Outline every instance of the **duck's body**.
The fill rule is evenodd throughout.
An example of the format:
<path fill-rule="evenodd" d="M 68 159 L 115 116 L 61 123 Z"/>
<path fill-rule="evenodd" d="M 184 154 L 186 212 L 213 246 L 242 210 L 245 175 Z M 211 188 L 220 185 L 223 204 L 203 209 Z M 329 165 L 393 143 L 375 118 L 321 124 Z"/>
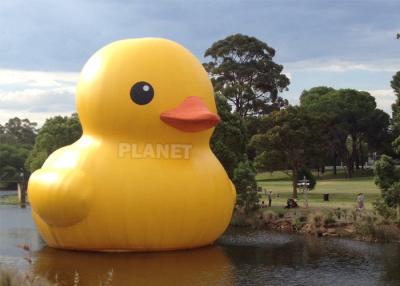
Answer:
<path fill-rule="evenodd" d="M 65 167 L 65 157 L 56 153 L 51 156 L 44 167 L 31 180 L 30 186 L 31 200 L 35 201 L 35 194 L 41 195 L 40 190 L 47 192 L 46 205 L 34 212 L 34 219 L 40 231 L 50 246 L 62 248 L 110 251 L 140 251 L 188 248 L 210 244 L 224 231 L 230 219 L 235 197 L 235 192 L 223 168 L 213 154 L 195 147 L 190 150 L 191 160 L 172 159 L 173 162 L 156 158 L 145 158 L 132 160 L 131 156 L 145 156 L 140 150 L 127 152 L 123 158 L 116 157 L 118 142 L 98 140 L 84 137 L 73 145 L 62 149 L 63 153 L 68 152 L 69 159 Z M 65 177 L 56 178 L 62 182 L 52 182 L 49 189 L 35 182 L 35 177 L 53 173 L 81 174 L 75 177 L 78 182 L 70 182 L 68 192 L 60 192 L 56 186 L 62 185 Z M 53 213 L 40 212 L 53 208 Z M 222 207 L 220 202 L 226 202 Z"/>
<path fill-rule="evenodd" d="M 87 97 L 98 97 L 97 93 L 107 92 L 107 84 L 102 85 L 103 90 L 93 90 L 92 79 L 87 82 L 82 78 L 78 90 L 78 110 L 83 124 L 84 134 L 81 139 L 69 146 L 59 149 L 50 156 L 42 167 L 31 176 L 29 184 L 29 196 L 33 209 L 33 216 L 40 232 L 50 246 L 61 248 L 106 251 L 152 251 L 191 248 L 211 244 L 226 228 L 230 220 L 235 199 L 235 190 L 225 171 L 210 149 L 208 143 L 212 130 L 208 127 L 212 122 L 213 117 L 203 110 L 206 103 L 211 111 L 215 111 L 215 105 L 212 98 L 190 99 L 177 110 L 173 109 L 178 101 L 172 99 L 167 109 L 173 111 L 164 113 L 157 111 L 157 122 L 151 116 L 152 110 L 143 113 L 144 107 L 140 106 L 136 115 L 139 121 L 149 117 L 148 122 L 137 123 L 133 120 L 132 126 L 119 126 L 118 122 L 111 126 L 98 127 L 92 117 L 94 112 L 101 112 Z M 197 115 L 193 125 L 187 124 L 188 119 L 179 117 L 186 108 L 192 108 L 191 114 Z M 157 39 L 163 44 L 172 45 L 169 41 Z M 202 88 L 209 93 L 209 85 Z M 120 90 L 113 86 L 117 94 Z M 163 90 L 159 85 L 155 90 Z M 114 101 L 103 96 L 104 100 Z M 90 104 L 95 106 L 90 110 Z M 105 122 L 100 118 L 100 123 Z"/>

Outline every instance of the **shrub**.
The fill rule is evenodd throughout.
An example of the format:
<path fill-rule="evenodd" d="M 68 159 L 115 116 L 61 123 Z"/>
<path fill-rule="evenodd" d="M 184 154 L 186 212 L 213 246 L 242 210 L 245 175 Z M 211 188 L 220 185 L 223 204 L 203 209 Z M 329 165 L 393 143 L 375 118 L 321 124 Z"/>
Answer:
<path fill-rule="evenodd" d="M 277 220 L 278 216 L 275 212 L 271 211 L 269 211 L 265 213 L 263 217 L 264 217 L 265 224 L 266 223 L 273 223 Z"/>
<path fill-rule="evenodd" d="M 397 214 L 396 213 L 395 209 L 394 209 L 390 207 L 381 199 L 378 199 L 374 202 L 373 203 L 374 211 L 386 219 L 395 219 Z"/>
<path fill-rule="evenodd" d="M 326 217 L 325 215 L 323 222 L 324 220 L 324 226 L 330 226 L 336 223 L 336 221 L 334 217 L 333 213 L 330 212 Z"/>
<path fill-rule="evenodd" d="M 361 235 L 365 237 L 369 237 L 372 238 L 376 237 L 376 229 L 374 224 L 372 223 L 367 222 L 364 222 L 356 224 L 356 232 Z"/>
<path fill-rule="evenodd" d="M 342 216 L 342 210 L 340 208 L 336 208 L 338 209 L 335 209 L 335 214 L 338 220 L 340 220 Z"/>
<path fill-rule="evenodd" d="M 315 213 L 311 213 L 308 218 L 308 222 L 315 227 L 318 228 L 323 225 L 324 217 L 322 213 L 317 212 Z"/>
<path fill-rule="evenodd" d="M 247 215 L 243 212 L 239 210 L 235 210 L 234 212 L 231 220 L 230 225 L 235 226 L 241 227 L 245 226 L 249 226 L 248 220 L 247 219 Z"/>
<path fill-rule="evenodd" d="M 11 286 L 50 286 L 55 285 L 46 279 L 42 277 L 37 276 L 33 276 L 29 274 L 22 273 L 16 270 L 8 268 L 0 267 L 0 285 Z"/>
<path fill-rule="evenodd" d="M 295 231 L 299 231 L 304 225 L 305 224 L 304 221 L 302 221 L 301 217 L 296 217 L 292 219 L 292 226 Z"/>
<path fill-rule="evenodd" d="M 357 233 L 372 240 L 387 242 L 400 239 L 399 238 L 399 231 L 395 226 L 391 225 L 377 225 L 372 222 L 365 222 L 359 223 L 356 225 L 356 229 Z"/>
<path fill-rule="evenodd" d="M 260 196 L 257 192 L 257 184 L 255 178 L 256 172 L 253 164 L 247 160 L 243 162 L 240 162 L 238 166 L 234 171 L 233 178 L 233 182 L 235 185 L 237 193 L 237 205 L 242 208 L 244 208 L 245 212 L 248 213 L 253 210 L 257 209 L 259 206 L 259 200 Z"/>

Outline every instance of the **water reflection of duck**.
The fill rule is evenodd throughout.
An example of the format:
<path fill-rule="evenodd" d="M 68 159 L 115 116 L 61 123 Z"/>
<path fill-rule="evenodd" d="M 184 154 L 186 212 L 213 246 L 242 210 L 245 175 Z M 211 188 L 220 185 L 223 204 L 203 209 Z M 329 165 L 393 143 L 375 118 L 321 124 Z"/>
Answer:
<path fill-rule="evenodd" d="M 121 285 L 167 285 L 233 285 L 232 268 L 228 259 L 221 248 L 217 246 L 212 246 L 193 250 L 156 253 L 101 253 L 58 250 L 47 247 L 35 253 L 32 269 L 35 274 L 47 277 L 51 281 L 58 282 L 62 285 L 74 285 L 74 280 L 79 279 L 79 285 L 103 285 L 107 281 L 111 281 L 110 285 L 116 286 Z"/>
<path fill-rule="evenodd" d="M 212 85 L 202 65 L 188 50 L 169 40 L 153 38 L 124 40 L 113 43 L 98 51 L 83 68 L 77 88 L 77 107 L 83 128 L 83 137 L 73 144 L 62 148 L 49 156 L 42 168 L 33 173 L 29 182 L 28 192 L 33 211 L 33 216 L 39 231 L 50 247 L 104 251 L 145 251 L 166 250 L 197 247 L 210 244 L 222 234 L 230 221 L 236 194 L 233 186 L 224 169 L 210 149 L 209 142 L 214 127 L 219 121 L 216 111 Z"/>

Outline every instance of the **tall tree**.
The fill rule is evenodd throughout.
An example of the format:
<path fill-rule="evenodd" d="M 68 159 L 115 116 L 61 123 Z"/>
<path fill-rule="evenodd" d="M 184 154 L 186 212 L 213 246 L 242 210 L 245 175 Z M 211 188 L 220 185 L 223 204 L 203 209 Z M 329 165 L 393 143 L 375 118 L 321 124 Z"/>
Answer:
<path fill-rule="evenodd" d="M 57 149 L 75 142 L 82 134 L 82 128 L 76 112 L 69 117 L 56 116 L 48 119 L 40 130 L 36 138 L 34 146 L 25 163 L 26 168 L 31 172 L 32 172 L 41 167 L 44 162 L 51 153 Z"/>
<path fill-rule="evenodd" d="M 237 205 L 243 208 L 246 213 L 257 208 L 259 205 L 259 200 L 260 196 L 257 191 L 257 183 L 255 179 L 256 174 L 256 170 L 252 162 L 246 160 L 239 162 L 238 167 L 234 169 L 233 182 L 235 185 L 237 193 Z"/>
<path fill-rule="evenodd" d="M 390 207 L 397 208 L 398 216 L 400 220 L 400 172 L 399 168 L 391 157 L 384 155 L 382 155 L 379 161 L 376 162 L 375 167 L 375 183 L 379 186 L 381 190 L 381 194 L 386 204 Z"/>
<path fill-rule="evenodd" d="M 376 105 L 375 98 L 366 92 L 349 89 L 332 90 L 319 96 L 312 96 L 307 99 L 307 94 L 303 95 L 301 103 L 308 110 L 326 117 L 328 124 L 325 128 L 330 137 L 332 150 L 339 155 L 346 165 L 346 170 L 349 177 L 353 176 L 354 166 L 358 167 L 363 165 L 362 162 L 364 157 L 363 152 L 366 142 L 372 151 L 376 151 L 386 147 L 389 139 L 389 116 L 381 110 L 376 109 Z"/>
<path fill-rule="evenodd" d="M 392 105 L 392 117 L 394 133 L 395 137 L 400 135 L 400 71 L 398 71 L 393 77 L 391 82 L 391 86 L 393 90 L 396 97 L 396 101 Z"/>
<path fill-rule="evenodd" d="M 312 112 L 321 118 L 322 122 L 326 125 L 322 127 L 325 131 L 328 139 L 327 144 L 327 150 L 329 151 L 320 158 L 324 161 L 323 165 L 329 161 L 333 166 L 333 172 L 335 176 L 337 173 L 337 164 L 338 158 L 343 155 L 343 145 L 346 139 L 347 134 L 342 128 L 338 121 L 338 119 L 335 114 L 331 112 L 327 112 L 320 106 L 322 97 L 327 94 L 336 90 L 332 88 L 324 86 L 319 86 L 303 91 L 300 97 L 300 106 L 305 107 L 308 111 Z M 324 169 L 324 165 L 320 167 Z"/>
<path fill-rule="evenodd" d="M 0 181 L 10 181 L 19 180 L 25 177 L 26 172 L 24 168 L 24 163 L 29 153 L 29 149 L 25 145 L 20 145 L 0 144 Z"/>
<path fill-rule="evenodd" d="M 292 170 L 286 173 L 292 177 L 293 197 L 297 198 L 297 181 L 300 170 L 305 169 L 308 167 L 325 152 L 326 138 L 323 133 L 323 129 L 320 128 L 321 120 L 315 117 L 305 109 L 301 107 L 287 107 L 289 108 L 274 112 L 269 115 L 262 118 L 264 128 L 263 132 L 252 137 L 251 144 L 257 151 L 256 163 L 258 169 L 266 171 L 287 170 Z"/>
<path fill-rule="evenodd" d="M 21 144 L 33 146 L 35 138 L 37 132 L 36 128 L 38 123 L 31 122 L 27 119 L 21 119 L 16 117 L 11 119 L 2 126 L 0 124 L 0 144 Z"/>
<path fill-rule="evenodd" d="M 238 166 L 239 162 L 243 161 L 246 150 L 247 137 L 246 136 L 246 127 L 243 119 L 236 113 L 232 113 L 231 107 L 225 98 L 217 94 L 216 98 L 216 102 L 218 113 L 221 119 L 221 123 L 216 128 L 211 139 L 211 149 L 224 167 L 231 179 L 233 178 L 234 169 Z"/>
<path fill-rule="evenodd" d="M 235 110 L 241 117 L 256 116 L 270 112 L 288 104 L 286 100 L 279 96 L 279 93 L 286 89 L 289 84 L 289 80 L 283 72 L 283 66 L 274 62 L 275 50 L 263 42 L 254 37 L 239 34 L 235 34 L 216 42 L 205 52 L 205 57 L 211 57 L 211 61 L 204 64 L 212 79 L 215 91 L 223 96 L 227 98 L 228 102 L 234 106 Z"/>

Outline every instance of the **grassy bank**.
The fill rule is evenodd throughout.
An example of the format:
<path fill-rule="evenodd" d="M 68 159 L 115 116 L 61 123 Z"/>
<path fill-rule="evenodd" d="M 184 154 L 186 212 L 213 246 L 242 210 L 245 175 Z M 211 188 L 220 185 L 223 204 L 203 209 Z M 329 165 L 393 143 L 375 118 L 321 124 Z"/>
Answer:
<path fill-rule="evenodd" d="M 344 173 L 340 171 L 336 177 L 329 171 L 317 178 L 317 184 L 315 189 L 309 192 L 308 198 L 310 207 L 315 209 L 334 208 L 355 208 L 356 204 L 356 200 L 358 193 L 365 193 L 365 205 L 367 209 L 372 209 L 372 202 L 380 197 L 380 191 L 374 183 L 373 175 L 371 170 L 362 170 L 355 174 L 355 178 L 345 178 Z M 276 172 L 272 173 L 261 173 L 257 175 L 258 185 L 273 192 L 273 201 L 272 205 L 274 210 L 281 209 L 286 203 L 287 198 L 291 197 L 292 191 L 292 185 L 291 178 L 286 174 L 282 172 Z M 303 195 L 299 189 L 299 205 L 303 206 Z M 329 193 L 330 201 L 323 201 L 323 194 Z M 263 192 L 261 200 L 267 201 Z"/>
<path fill-rule="evenodd" d="M 0 199 L 0 205 L 3 204 L 19 204 L 18 196 L 16 195 L 10 195 L 6 196 L 1 196 Z"/>

